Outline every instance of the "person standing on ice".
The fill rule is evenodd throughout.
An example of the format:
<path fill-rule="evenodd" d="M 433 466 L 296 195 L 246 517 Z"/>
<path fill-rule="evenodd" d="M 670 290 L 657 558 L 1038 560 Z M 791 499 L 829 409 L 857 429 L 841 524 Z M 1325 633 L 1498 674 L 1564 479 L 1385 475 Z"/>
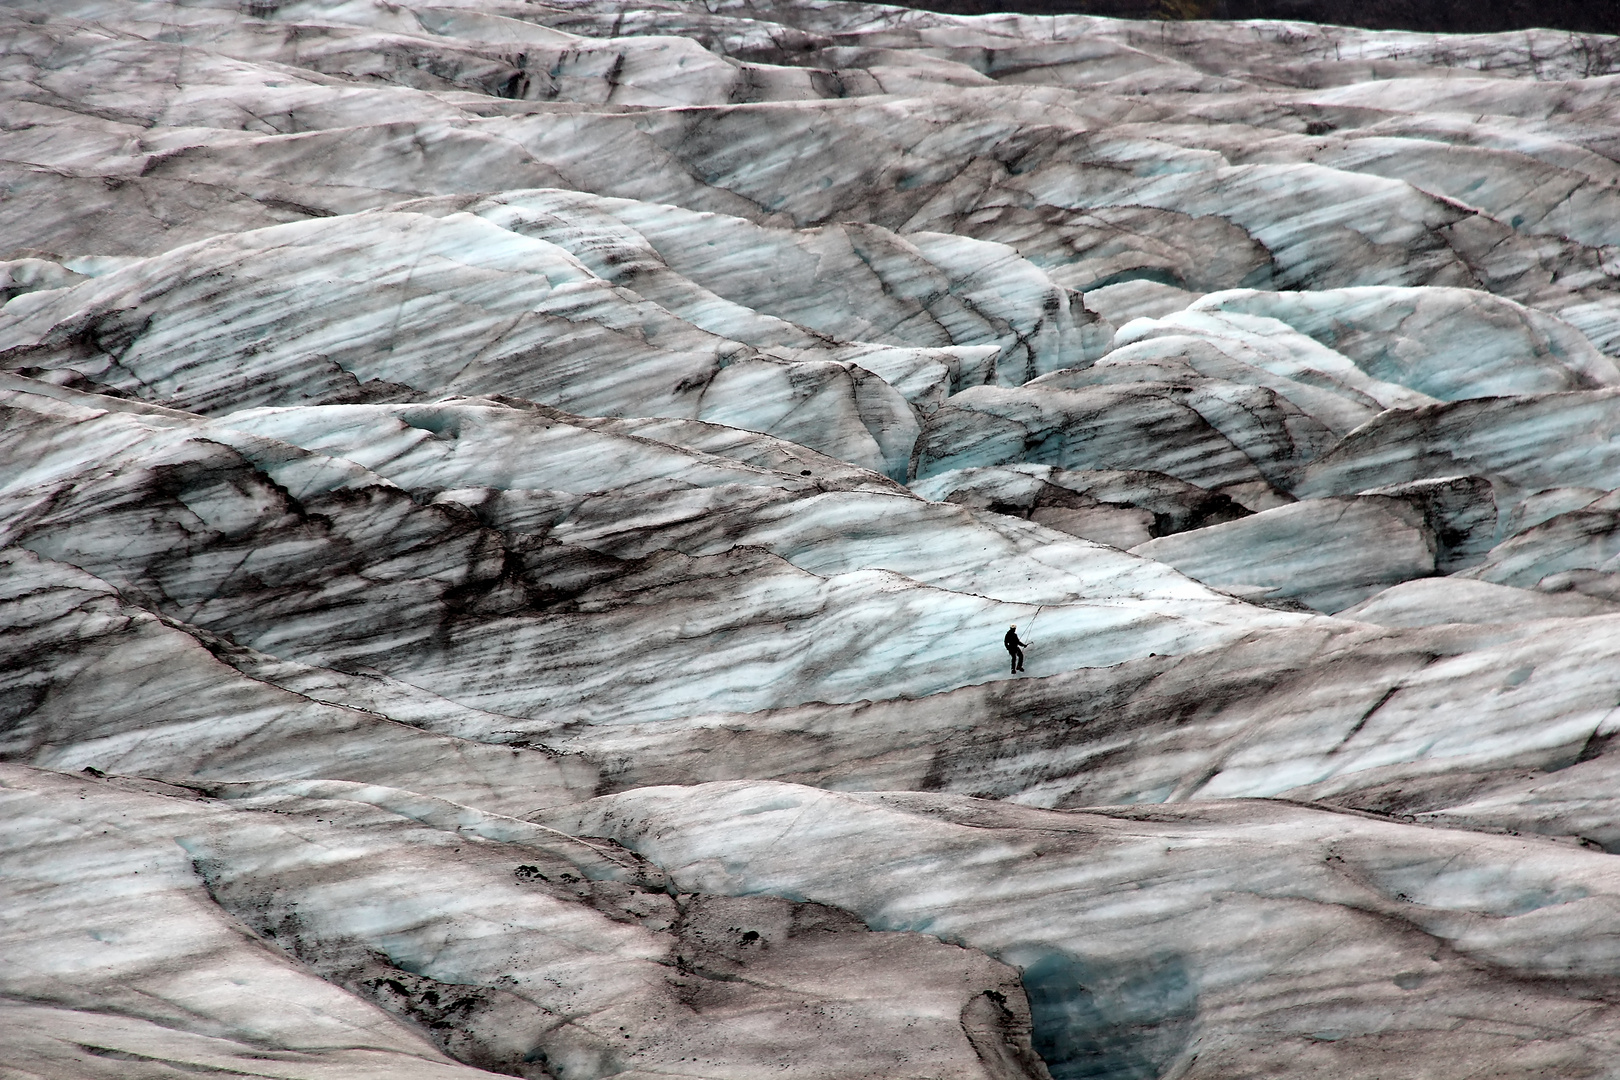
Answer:
<path fill-rule="evenodd" d="M 1004 638 L 1004 643 L 1010 655 L 1011 661 L 1011 673 L 1017 673 L 1024 670 L 1024 654 L 1021 648 L 1031 643 L 1022 641 L 1018 638 L 1016 624 L 1012 624 Z"/>

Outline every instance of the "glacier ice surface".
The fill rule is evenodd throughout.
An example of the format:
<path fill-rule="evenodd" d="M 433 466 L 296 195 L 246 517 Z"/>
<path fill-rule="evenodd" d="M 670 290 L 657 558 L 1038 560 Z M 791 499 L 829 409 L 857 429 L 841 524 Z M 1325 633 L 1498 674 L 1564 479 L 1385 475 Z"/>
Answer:
<path fill-rule="evenodd" d="M 819 0 L 531 4 L 516 0 L 0 0 L 0 1072 L 9 1077 L 598 1078 L 1078 1080 L 1613 1076 L 1620 1044 L 1620 743 L 1620 48 L 1613 39 L 1546 31 L 1454 36 L 1269 23 L 941 13 Z M 1025 671 L 1008 671 L 1007 626 L 1028 642 Z"/>

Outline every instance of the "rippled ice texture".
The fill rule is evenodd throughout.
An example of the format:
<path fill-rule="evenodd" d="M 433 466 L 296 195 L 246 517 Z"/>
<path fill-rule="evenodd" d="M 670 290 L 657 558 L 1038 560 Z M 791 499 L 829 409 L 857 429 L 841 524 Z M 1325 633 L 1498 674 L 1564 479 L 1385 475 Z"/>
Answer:
<path fill-rule="evenodd" d="M 1279 23 L 1137 23 L 1085 17 L 949 16 L 845 2 L 0 0 L 0 1068 L 4 1077 L 553 1078 L 999 1079 L 1620 1077 L 1620 748 L 1620 395 L 1620 40 L 1543 31 L 1452 38 Z M 1028 645 L 1020 673 L 1000 644 L 1010 624 Z"/>

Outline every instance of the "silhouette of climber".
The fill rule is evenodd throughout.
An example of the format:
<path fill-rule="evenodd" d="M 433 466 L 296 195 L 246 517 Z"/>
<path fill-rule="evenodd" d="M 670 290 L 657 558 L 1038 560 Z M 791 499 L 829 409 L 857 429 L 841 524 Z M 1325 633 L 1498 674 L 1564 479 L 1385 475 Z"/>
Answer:
<path fill-rule="evenodd" d="M 1010 655 L 1011 661 L 1011 673 L 1017 673 L 1024 670 L 1024 654 L 1021 648 L 1030 644 L 1019 639 L 1017 635 L 1016 624 L 1010 626 L 1008 631 L 1004 638 L 1004 643 Z"/>

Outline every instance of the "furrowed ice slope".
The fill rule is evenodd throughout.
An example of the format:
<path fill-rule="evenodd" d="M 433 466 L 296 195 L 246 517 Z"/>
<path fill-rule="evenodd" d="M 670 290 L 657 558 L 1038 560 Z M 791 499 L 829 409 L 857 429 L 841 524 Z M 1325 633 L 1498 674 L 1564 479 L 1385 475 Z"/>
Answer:
<path fill-rule="evenodd" d="M 116 785 L 7 765 L 0 770 L 0 797 L 7 806 L 8 893 L 50 892 L 29 935 L 7 934 L 8 1056 L 48 1075 L 94 1075 L 98 1059 L 141 1063 L 155 1075 L 202 1071 L 271 1076 L 656 1076 L 673 1070 L 736 1076 L 765 1062 L 779 1075 L 857 1077 L 885 1073 L 921 1055 L 963 1077 L 994 1077 L 993 1062 L 1030 1057 L 1027 1020 L 998 1003 L 1016 999 L 1017 974 L 985 957 L 918 934 L 872 934 L 847 914 L 811 904 L 669 894 L 659 872 L 629 855 L 510 819 L 495 819 L 390 789 L 288 784 L 232 789 L 204 802 L 152 783 Z M 128 876 L 129 884 L 110 897 L 76 871 L 85 860 Z M 411 1026 L 425 1028 L 433 1044 L 478 1068 L 457 1067 Z"/>
<path fill-rule="evenodd" d="M 1206 646 L 1261 627 L 1298 624 L 1298 617 L 1247 607 L 1152 563 L 1057 532 L 922 501 L 868 473 L 871 491 L 823 491 L 816 481 L 570 424 L 558 415 L 491 405 L 349 406 L 237 414 L 211 424 L 147 426 L 134 415 L 17 393 L 9 440 L 14 462 L 31 462 L 7 486 L 11 545 L 86 569 L 161 613 L 277 656 L 331 668 L 371 667 L 479 709 L 551 723 L 663 718 L 712 704 L 742 710 L 871 696 L 885 686 L 920 695 L 993 677 L 998 665 L 972 662 L 979 640 L 1037 608 L 1046 608 L 1051 649 L 1075 665 Z M 374 481 L 331 487 L 327 453 L 342 445 L 365 463 L 338 459 Z M 716 672 L 752 672 L 716 687 Z M 636 655 L 619 657 L 620 642 L 638 640 Z M 131 548 L 129 535 L 167 540 Z"/>
<path fill-rule="evenodd" d="M 348 1076 L 1078 1078 L 1613 1074 L 1619 697 L 1620 45 L 1551 31 L 1448 37 L 1290 24 L 951 16 L 853 3 L 373 3 L 368 0 L 0 0 L 0 710 L 1 1068 L 29 1077 Z M 1033 645 L 1016 678 L 999 643 L 1009 622 Z"/>
<path fill-rule="evenodd" d="M 917 929 L 987 950 L 1021 966 L 1036 1025 L 1035 1044 L 1055 1076 L 1384 1075 L 1414 1058 L 1446 1059 L 1450 1076 L 1488 1068 L 1512 1074 L 1597 1072 L 1614 1052 L 1612 1006 L 1575 988 L 1575 980 L 1612 981 L 1617 963 L 1609 925 L 1617 880 L 1609 856 L 1514 838 L 1447 833 L 1293 805 L 1228 803 L 1061 814 L 934 795 L 850 795 L 786 785 L 743 783 L 648 789 L 598 800 L 550 819 L 586 833 L 614 837 L 667 868 L 682 886 L 748 896 L 762 892 L 801 896 L 849 908 L 875 927 Z"/>

